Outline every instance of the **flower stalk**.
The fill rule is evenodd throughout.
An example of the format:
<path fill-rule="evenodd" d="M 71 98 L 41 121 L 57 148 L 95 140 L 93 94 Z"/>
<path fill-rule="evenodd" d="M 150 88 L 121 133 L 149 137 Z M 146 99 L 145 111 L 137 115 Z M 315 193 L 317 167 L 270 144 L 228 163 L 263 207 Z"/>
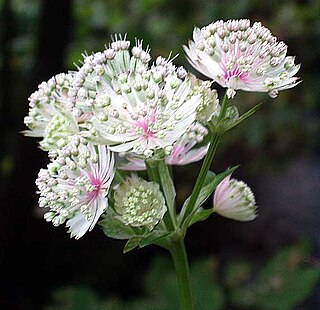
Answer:
<path fill-rule="evenodd" d="M 194 309 L 193 305 L 191 289 L 190 280 L 190 273 L 188 261 L 185 247 L 183 239 L 180 239 L 174 243 L 172 243 L 169 249 L 174 263 L 176 274 L 178 284 L 179 292 L 180 310 L 192 310 Z"/>

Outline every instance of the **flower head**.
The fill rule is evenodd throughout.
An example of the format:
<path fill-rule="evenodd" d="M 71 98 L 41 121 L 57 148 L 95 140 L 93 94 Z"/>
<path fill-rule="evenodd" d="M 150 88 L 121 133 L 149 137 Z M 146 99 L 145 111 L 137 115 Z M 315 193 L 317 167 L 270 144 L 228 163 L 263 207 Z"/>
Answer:
<path fill-rule="evenodd" d="M 66 225 L 69 229 L 71 236 L 77 239 L 84 235 L 88 230 L 92 230 L 100 216 L 107 207 L 107 196 L 114 174 L 114 160 L 113 156 L 105 146 L 100 146 L 96 147 L 91 144 L 84 144 L 81 137 L 73 137 L 68 145 L 57 151 L 52 151 L 48 153 L 53 159 L 46 169 L 41 169 L 36 183 L 39 189 L 39 206 L 51 209 L 44 216 L 47 221 L 51 221 L 56 226 L 62 224 L 67 220 Z"/>
<path fill-rule="evenodd" d="M 130 50 L 130 42 L 120 38 L 112 43 L 105 51 L 86 56 L 83 65 L 75 75 L 73 86 L 70 90 L 69 95 L 74 106 L 80 113 L 91 110 L 92 116 L 90 120 L 91 127 L 91 137 L 100 143 L 109 145 L 111 150 L 118 152 L 130 152 L 147 157 L 151 157 L 157 149 L 167 150 L 186 132 L 188 128 L 197 118 L 199 108 L 202 112 L 209 104 L 201 98 L 215 97 L 213 101 L 217 106 L 217 99 L 216 92 L 210 91 L 210 84 L 194 83 L 182 67 L 177 68 L 173 65 L 172 60 L 158 57 L 153 64 L 149 65 L 151 58 L 148 49 L 143 51 L 141 42 L 137 41 L 136 45 Z M 206 116 L 208 117 L 216 111 L 212 109 Z M 202 96 L 203 91 L 207 94 Z"/>
<path fill-rule="evenodd" d="M 193 34 L 193 41 L 189 41 L 189 46 L 184 46 L 187 57 L 192 66 L 200 72 L 220 84 L 220 85 L 229 89 L 228 96 L 233 97 L 237 89 L 248 91 L 268 92 L 271 97 L 275 97 L 279 91 L 293 87 L 298 84 L 298 78 L 294 76 L 301 66 L 294 64 L 294 57 L 286 56 L 287 51 L 287 47 L 284 42 L 278 42 L 269 30 L 256 21 L 251 27 L 248 19 L 241 19 L 239 20 L 229 20 L 225 22 L 220 20 L 202 28 L 195 28 Z"/>
<path fill-rule="evenodd" d="M 38 90 L 33 93 L 29 98 L 29 114 L 25 117 L 24 122 L 31 129 L 23 132 L 26 136 L 43 137 L 43 139 L 40 143 L 41 148 L 46 150 L 64 147 L 68 142 L 70 137 L 79 133 L 80 130 L 78 124 L 80 121 L 67 104 L 68 98 L 68 91 L 73 80 L 73 74 L 66 74 L 62 73 L 53 77 L 46 82 L 42 82 L 38 87 Z"/>
<path fill-rule="evenodd" d="M 127 225 L 135 227 L 146 227 L 151 231 L 155 226 L 163 217 L 167 210 L 164 198 L 157 183 L 152 182 L 148 182 L 134 175 L 131 178 L 127 178 L 125 182 L 115 187 L 114 201 L 115 201 L 114 207 L 119 216 L 120 220 Z"/>
<path fill-rule="evenodd" d="M 257 208 L 254 196 L 251 190 L 244 182 L 233 179 L 230 180 L 230 174 L 218 185 L 215 191 L 213 204 L 215 212 L 219 214 L 224 217 L 233 219 L 239 221 L 250 221 L 255 219 L 257 215 L 256 212 Z"/>

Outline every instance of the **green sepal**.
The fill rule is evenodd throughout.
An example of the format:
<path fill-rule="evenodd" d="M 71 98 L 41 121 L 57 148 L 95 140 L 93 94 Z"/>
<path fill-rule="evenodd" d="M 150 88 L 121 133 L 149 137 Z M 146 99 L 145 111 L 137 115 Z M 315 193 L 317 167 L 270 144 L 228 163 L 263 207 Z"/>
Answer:
<path fill-rule="evenodd" d="M 99 223 L 102 227 L 105 234 L 110 238 L 123 240 L 124 239 L 129 239 L 137 235 L 134 229 L 130 226 L 126 225 L 116 217 L 117 215 L 110 207 L 107 212 L 105 214 L 103 218 Z"/>
<path fill-rule="evenodd" d="M 135 236 L 128 240 L 123 250 L 123 253 L 126 253 L 132 250 L 137 247 L 138 247 L 142 237 L 140 236 Z"/>

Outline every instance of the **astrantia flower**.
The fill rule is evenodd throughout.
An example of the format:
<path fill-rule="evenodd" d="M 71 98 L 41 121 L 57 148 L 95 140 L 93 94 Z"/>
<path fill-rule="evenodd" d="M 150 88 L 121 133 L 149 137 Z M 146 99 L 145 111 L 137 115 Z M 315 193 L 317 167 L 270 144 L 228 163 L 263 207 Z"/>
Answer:
<path fill-rule="evenodd" d="M 208 132 L 208 130 L 197 122 L 188 128 L 187 133 L 180 138 L 173 146 L 169 154 L 165 157 L 165 161 L 167 165 L 185 165 L 201 160 L 206 154 L 208 149 L 208 145 L 197 147 L 196 145 L 201 142 Z M 146 166 L 144 160 L 140 157 L 135 156 L 137 155 L 124 153 L 120 155 L 120 159 L 117 165 L 119 169 L 132 171 L 145 170 Z"/>
<path fill-rule="evenodd" d="M 49 165 L 47 169 L 41 169 L 36 183 L 39 189 L 39 206 L 51 209 L 44 216 L 47 221 L 52 221 L 53 225 L 57 226 L 65 222 L 72 237 L 79 238 L 85 234 L 88 230 L 92 230 L 101 215 L 107 207 L 108 202 L 106 197 L 114 175 L 114 160 L 113 156 L 105 146 L 94 146 L 91 144 L 83 144 L 82 138 L 77 137 L 73 137 L 70 143 L 58 151 L 51 151 L 48 155 L 55 157 Z"/>
<path fill-rule="evenodd" d="M 69 93 L 75 108 L 81 111 L 92 111 L 93 116 L 90 121 L 91 125 L 91 137 L 100 143 L 110 145 L 110 149 L 117 152 L 131 152 L 148 157 L 152 156 L 155 150 L 171 148 L 174 143 L 186 132 L 188 128 L 197 118 L 197 109 L 204 110 L 209 103 L 202 101 L 202 93 L 210 88 L 209 84 L 200 85 L 191 81 L 182 67 L 176 68 L 171 61 L 160 57 L 150 67 L 148 64 L 151 58 L 148 50 L 144 51 L 140 41 L 129 51 L 130 42 L 125 40 L 116 40 L 104 52 L 86 56 L 83 65 L 75 75 L 73 86 Z M 217 104 L 216 94 L 206 94 L 206 98 L 211 96 L 215 105 Z M 212 111 L 206 115 L 209 117 L 216 111 Z"/>
<path fill-rule="evenodd" d="M 234 96 L 236 90 L 240 89 L 247 91 L 268 92 L 271 97 L 275 97 L 279 91 L 293 87 L 298 84 L 298 78 L 294 76 L 301 66 L 294 64 L 294 57 L 286 56 L 287 50 L 287 46 L 282 42 L 277 42 L 277 38 L 273 36 L 269 30 L 257 22 L 250 26 L 250 21 L 246 19 L 239 20 L 229 20 L 225 22 L 220 20 L 200 29 L 195 27 L 193 34 L 193 41 L 190 41 L 188 47 L 184 47 L 189 61 L 198 71 L 220 84 L 220 85 L 229 89 L 228 93 L 229 97 Z"/>
<path fill-rule="evenodd" d="M 257 208 L 254 196 L 251 190 L 244 182 L 233 179 L 230 179 L 230 174 L 218 185 L 215 191 L 213 204 L 215 212 L 224 217 L 233 219 L 239 221 L 250 221 L 255 219 L 257 215 L 256 212 Z"/>
<path fill-rule="evenodd" d="M 163 217 L 167 209 L 165 204 L 165 200 L 161 192 L 158 184 L 153 182 L 148 182 L 134 175 L 131 178 L 127 178 L 125 182 L 115 187 L 114 200 L 114 205 L 115 211 L 119 214 L 118 218 L 127 225 L 135 227 L 146 227 L 151 231 L 155 226 Z"/>
<path fill-rule="evenodd" d="M 40 143 L 41 148 L 45 150 L 60 148 L 67 144 L 69 137 L 77 133 L 79 133 L 78 120 L 73 114 L 71 109 L 68 109 L 67 102 L 68 98 L 67 93 L 73 79 L 73 75 L 61 73 L 53 77 L 46 82 L 42 82 L 38 87 L 38 90 L 33 93 L 29 98 L 29 114 L 24 120 L 25 124 L 31 129 L 23 132 L 26 136 L 43 137 L 43 139 Z"/>

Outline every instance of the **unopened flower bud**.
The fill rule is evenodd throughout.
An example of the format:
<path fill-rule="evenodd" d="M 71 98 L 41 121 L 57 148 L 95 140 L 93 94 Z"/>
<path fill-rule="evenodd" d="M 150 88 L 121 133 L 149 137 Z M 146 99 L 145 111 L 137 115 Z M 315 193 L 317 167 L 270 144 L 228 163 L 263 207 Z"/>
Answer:
<path fill-rule="evenodd" d="M 230 174 L 218 185 L 215 191 L 214 198 L 214 211 L 220 215 L 227 218 L 233 219 L 239 221 L 250 221 L 255 219 L 257 215 L 256 212 L 257 208 L 254 196 L 251 190 L 244 182 L 233 179 L 230 179 Z"/>

